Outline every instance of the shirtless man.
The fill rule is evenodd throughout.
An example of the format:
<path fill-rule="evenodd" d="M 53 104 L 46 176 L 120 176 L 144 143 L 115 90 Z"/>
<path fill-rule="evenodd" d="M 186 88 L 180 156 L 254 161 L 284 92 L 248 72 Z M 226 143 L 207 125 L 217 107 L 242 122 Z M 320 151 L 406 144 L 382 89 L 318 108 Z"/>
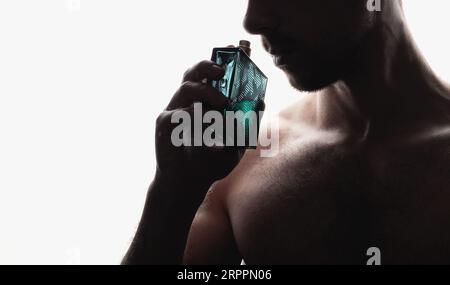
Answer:
<path fill-rule="evenodd" d="M 432 72 L 416 47 L 406 25 L 400 0 L 383 0 L 381 13 L 367 10 L 367 0 L 250 0 L 244 24 L 249 33 L 261 35 L 264 47 L 273 55 L 275 64 L 286 73 L 295 88 L 310 92 L 297 103 L 282 112 L 280 126 L 280 153 L 274 158 L 261 158 L 258 150 L 248 151 L 240 161 L 238 151 L 218 148 L 173 148 L 170 143 L 170 116 L 178 109 L 192 110 L 192 102 L 202 101 L 213 108 L 221 108 L 226 102 L 221 95 L 202 83 L 203 78 L 218 79 L 224 72 L 206 60 L 185 73 L 183 84 L 157 122 L 156 138 L 158 169 L 149 193 L 143 216 L 135 238 L 124 260 L 124 264 L 237 264 L 244 260 L 249 264 L 365 264 L 367 248 L 378 247 L 381 251 L 383 264 L 425 264 L 450 263 L 450 90 Z"/>

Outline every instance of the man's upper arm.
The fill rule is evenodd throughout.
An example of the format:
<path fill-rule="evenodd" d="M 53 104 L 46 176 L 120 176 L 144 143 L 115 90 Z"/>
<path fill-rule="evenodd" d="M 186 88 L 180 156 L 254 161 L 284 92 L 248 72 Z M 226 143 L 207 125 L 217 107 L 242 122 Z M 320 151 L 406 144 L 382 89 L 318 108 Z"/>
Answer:
<path fill-rule="evenodd" d="M 205 265 L 216 264 L 229 265 L 240 264 L 242 259 L 237 248 L 232 228 L 224 205 L 223 196 L 220 187 L 217 183 L 208 193 L 202 205 L 198 211 L 191 227 L 184 256 L 184 263 L 188 265 Z"/>

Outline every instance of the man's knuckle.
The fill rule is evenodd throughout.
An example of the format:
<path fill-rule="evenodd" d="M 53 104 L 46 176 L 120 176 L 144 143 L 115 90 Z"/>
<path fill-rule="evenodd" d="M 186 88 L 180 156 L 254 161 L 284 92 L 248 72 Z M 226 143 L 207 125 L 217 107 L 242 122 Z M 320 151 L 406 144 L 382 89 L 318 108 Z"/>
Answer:
<path fill-rule="evenodd" d="M 179 91 L 180 89 L 180 93 L 187 93 L 191 92 L 194 87 L 194 86 L 193 82 L 188 81 L 183 83 L 182 82 L 182 86 L 181 84 Z"/>
<path fill-rule="evenodd" d="M 190 68 L 186 70 L 183 74 L 183 78 L 184 80 L 188 78 L 189 78 L 189 77 L 191 73 L 192 68 Z"/>
<path fill-rule="evenodd" d="M 163 124 L 164 124 L 167 119 L 167 112 L 162 112 L 164 113 L 159 114 L 156 119 L 156 125 L 159 126 Z"/>

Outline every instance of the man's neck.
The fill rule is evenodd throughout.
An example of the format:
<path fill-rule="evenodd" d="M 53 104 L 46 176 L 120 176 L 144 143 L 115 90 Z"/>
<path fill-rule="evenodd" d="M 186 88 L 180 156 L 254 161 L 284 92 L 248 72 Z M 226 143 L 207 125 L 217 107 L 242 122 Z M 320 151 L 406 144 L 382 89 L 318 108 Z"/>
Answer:
<path fill-rule="evenodd" d="M 388 139 L 411 132 L 419 128 L 426 128 L 428 124 L 448 120 L 447 114 L 450 114 L 450 101 L 444 97 L 449 93 L 444 86 L 433 73 L 416 47 L 405 24 L 402 14 L 397 15 L 385 15 L 386 19 L 382 19 L 366 40 L 357 58 L 355 66 L 347 78 L 327 89 L 337 96 L 327 96 L 327 91 L 318 96 L 318 105 L 320 104 L 324 118 L 331 122 L 335 122 L 336 112 L 340 118 L 344 118 L 346 126 L 355 131 L 365 139 L 381 140 Z"/>

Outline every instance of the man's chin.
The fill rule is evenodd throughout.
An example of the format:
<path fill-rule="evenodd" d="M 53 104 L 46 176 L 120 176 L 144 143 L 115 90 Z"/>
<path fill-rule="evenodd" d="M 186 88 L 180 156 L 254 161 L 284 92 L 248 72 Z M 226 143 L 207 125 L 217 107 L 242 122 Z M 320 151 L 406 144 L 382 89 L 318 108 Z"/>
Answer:
<path fill-rule="evenodd" d="M 324 73 L 320 74 L 304 73 L 300 72 L 296 72 L 289 70 L 284 69 L 284 70 L 288 77 L 290 84 L 296 89 L 302 92 L 315 92 L 323 89 L 337 82 L 338 81 L 338 77 L 331 76 Z"/>

